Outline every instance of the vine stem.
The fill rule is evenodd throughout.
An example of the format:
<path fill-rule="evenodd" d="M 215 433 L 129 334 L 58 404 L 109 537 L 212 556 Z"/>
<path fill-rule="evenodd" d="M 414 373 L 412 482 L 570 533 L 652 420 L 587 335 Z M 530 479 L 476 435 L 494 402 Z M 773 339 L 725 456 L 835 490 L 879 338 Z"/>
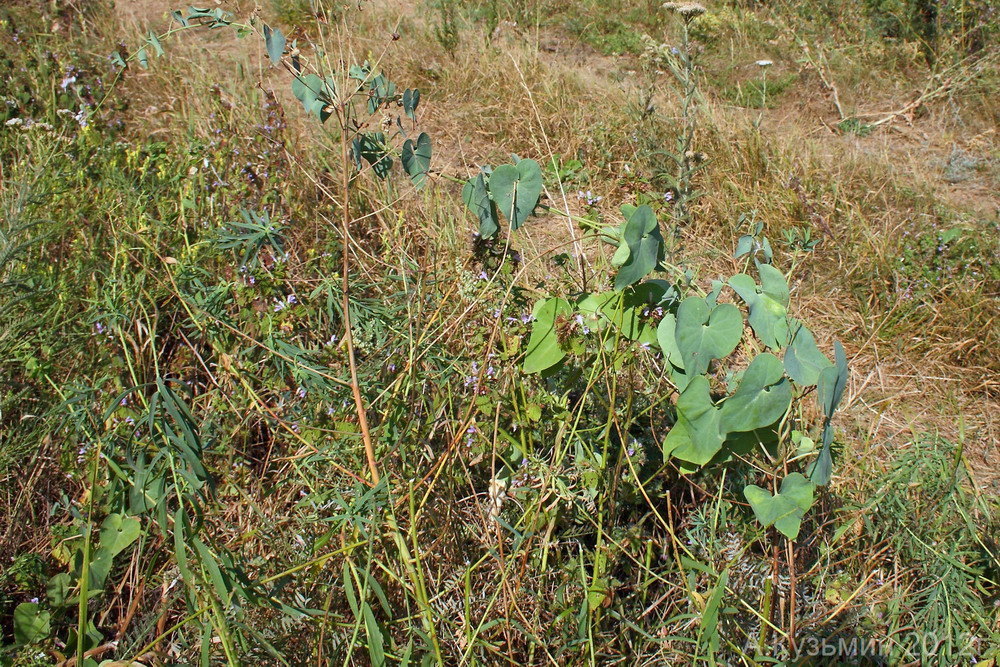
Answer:
<path fill-rule="evenodd" d="M 350 159 L 348 143 L 348 119 L 347 100 L 337 104 L 338 119 L 340 124 L 340 136 L 342 167 L 342 182 L 343 198 L 341 203 L 342 213 L 342 234 L 343 238 L 342 257 L 342 283 L 343 315 L 345 331 L 344 342 L 348 355 L 351 386 L 369 470 L 374 484 L 378 484 L 380 480 L 379 472 L 369 428 L 366 410 L 359 385 L 353 339 L 349 297 L 349 275 L 350 263 L 349 256 L 350 224 L 351 220 L 349 202 L 350 175 L 349 171 Z"/>

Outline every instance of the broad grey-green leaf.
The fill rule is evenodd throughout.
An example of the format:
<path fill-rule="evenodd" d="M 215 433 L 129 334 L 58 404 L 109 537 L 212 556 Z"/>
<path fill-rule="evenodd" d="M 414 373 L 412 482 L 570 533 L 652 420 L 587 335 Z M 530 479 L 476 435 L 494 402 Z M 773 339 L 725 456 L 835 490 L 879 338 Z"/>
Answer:
<path fill-rule="evenodd" d="M 728 283 L 748 305 L 752 304 L 756 299 L 757 295 L 757 285 L 753 278 L 745 274 L 738 274 L 730 278 Z"/>
<path fill-rule="evenodd" d="M 323 92 L 323 82 L 322 78 L 315 74 L 307 74 L 303 76 L 297 76 L 292 83 L 292 91 L 294 96 L 300 101 L 307 112 L 312 112 L 313 108 L 313 104 Z"/>
<path fill-rule="evenodd" d="M 161 57 L 164 55 L 164 51 L 158 37 L 153 31 L 148 31 L 146 40 L 150 47 L 151 46 L 156 57 Z"/>
<path fill-rule="evenodd" d="M 705 296 L 705 301 L 710 307 L 714 308 L 716 305 L 722 289 L 726 284 L 719 280 L 712 280 L 712 288 L 709 294 Z"/>
<path fill-rule="evenodd" d="M 748 320 L 755 333 L 765 345 L 773 349 L 779 349 L 787 345 L 789 337 L 787 312 L 788 294 L 784 279 L 778 271 L 769 265 L 761 264 L 762 281 L 765 275 L 768 288 L 758 287 L 751 277 L 741 274 L 734 276 L 729 280 L 729 284 L 746 303 L 749 309 Z"/>
<path fill-rule="evenodd" d="M 316 115 L 324 123 L 331 113 L 327 109 L 331 101 L 331 96 L 335 89 L 331 78 L 324 79 L 314 74 L 307 74 L 303 76 L 296 76 L 292 83 L 292 93 L 302 104 L 306 112 Z"/>
<path fill-rule="evenodd" d="M 668 362 L 683 371 L 685 367 L 683 357 L 677 345 L 675 332 L 676 326 L 676 316 L 672 313 L 666 313 L 657 328 L 657 340 L 660 348 Z"/>
<path fill-rule="evenodd" d="M 832 477 L 832 444 L 833 430 L 832 425 L 828 422 L 824 425 L 823 436 L 823 446 L 816 460 L 808 469 L 809 479 L 819 486 L 823 486 L 828 485 Z"/>
<path fill-rule="evenodd" d="M 624 338 L 637 341 L 646 325 L 641 315 L 641 307 L 623 297 L 618 300 L 608 302 L 604 309 L 605 313 Z"/>
<path fill-rule="evenodd" d="M 794 540 L 798 535 L 803 517 L 813 504 L 814 484 L 799 473 L 792 473 L 783 479 L 779 493 L 775 495 L 755 485 L 750 485 L 744 488 L 744 495 L 751 506 L 758 521 L 765 527 L 775 525 L 776 529 L 788 538 Z"/>
<path fill-rule="evenodd" d="M 725 438 L 720 427 L 720 411 L 712 401 L 708 379 L 701 374 L 692 378 L 677 400 L 678 421 L 667 434 L 663 444 L 664 456 L 670 456 L 700 466 L 710 461 L 721 448 Z"/>
<path fill-rule="evenodd" d="M 819 350 L 814 337 L 810 330 L 797 320 L 793 319 L 790 322 L 790 342 L 784 357 L 784 367 L 789 376 L 798 384 L 804 387 L 816 385 L 821 372 L 832 365 L 828 358 Z"/>
<path fill-rule="evenodd" d="M 738 258 L 748 253 L 750 253 L 753 248 L 754 240 L 751 235 L 742 235 L 739 239 L 733 258 Z"/>
<path fill-rule="evenodd" d="M 565 357 L 565 353 L 560 344 L 557 331 L 557 322 L 559 318 L 568 316 L 572 311 L 572 307 L 566 300 L 559 298 L 551 298 L 538 301 L 533 310 L 533 318 L 532 331 L 528 342 L 523 367 L 525 373 L 535 373 L 543 371 L 559 363 Z"/>
<path fill-rule="evenodd" d="M 72 581 L 69 573 L 63 572 L 52 577 L 48 582 L 46 586 L 46 594 L 53 607 L 59 607 L 67 604 L 73 589 Z"/>
<path fill-rule="evenodd" d="M 372 171 L 378 178 L 383 179 L 387 178 L 393 163 L 393 159 L 387 148 L 385 135 L 381 132 L 369 132 L 357 135 L 352 143 L 352 150 L 371 165 Z"/>
<path fill-rule="evenodd" d="M 417 89 L 406 89 L 402 96 L 402 101 L 404 112 L 411 120 L 416 120 L 415 112 L 420 100 L 420 91 Z"/>
<path fill-rule="evenodd" d="M 425 133 L 421 133 L 414 144 L 413 139 L 408 139 L 404 142 L 401 153 L 401 163 L 417 189 L 421 189 L 426 183 L 430 166 L 432 151 L 430 137 Z"/>
<path fill-rule="evenodd" d="M 538 203 L 543 188 L 542 175 L 539 165 L 534 160 L 522 159 L 515 165 L 501 165 L 494 170 L 489 179 L 489 189 L 498 208 L 508 220 L 512 230 L 518 229 L 526 220 Z"/>
<path fill-rule="evenodd" d="M 655 308 L 666 302 L 671 301 L 676 299 L 677 291 L 675 287 L 665 280 L 659 279 L 651 279 L 637 285 L 626 293 L 626 299 L 640 306 L 645 306 L 651 308 Z"/>
<path fill-rule="evenodd" d="M 691 375 L 699 375 L 707 372 L 711 360 L 724 358 L 733 352 L 742 337 L 743 329 L 743 318 L 739 309 L 731 304 L 722 304 L 711 309 L 702 297 L 690 297 L 683 301 L 677 311 L 675 336 L 677 347 L 684 361 L 684 370 Z"/>
<path fill-rule="evenodd" d="M 90 562 L 88 571 L 89 579 L 89 587 L 94 591 L 102 589 L 112 568 L 114 555 L 109 548 L 101 547 L 94 551 Z"/>
<path fill-rule="evenodd" d="M 819 402 L 827 421 L 833 418 L 834 414 L 842 399 L 848 379 L 848 365 L 843 346 L 838 341 L 834 343 L 836 365 L 824 369 L 819 375 L 817 392 Z"/>
<path fill-rule="evenodd" d="M 479 233 L 482 239 L 492 238 L 499 230 L 499 219 L 495 203 L 490 198 L 485 175 L 481 171 L 477 176 L 470 179 L 463 188 L 462 197 L 465 204 L 479 219 Z"/>
<path fill-rule="evenodd" d="M 266 48 L 271 62 L 275 64 L 279 63 L 283 54 L 286 43 L 286 39 L 281 30 L 276 28 L 272 28 L 266 24 L 263 27 Z"/>
<path fill-rule="evenodd" d="M 775 356 L 769 353 L 762 353 L 755 358 L 744 372 L 736 392 L 723 403 L 721 409 L 722 418 L 721 427 L 725 433 L 752 431 L 773 424 L 784 416 L 791 404 L 792 398 L 791 386 L 784 376 L 782 364 Z"/>
<path fill-rule="evenodd" d="M 788 286 L 784 276 L 778 269 L 769 264 L 762 264 L 758 266 L 761 284 L 761 292 L 781 305 L 787 307 L 790 299 L 790 294 Z"/>
<path fill-rule="evenodd" d="M 623 241 L 629 248 L 629 256 L 620 268 L 614 284 L 615 289 L 621 290 L 639 281 L 655 269 L 664 258 L 664 240 L 652 208 L 647 205 L 643 205 L 634 210 L 624 226 Z"/>
<path fill-rule="evenodd" d="M 51 614 L 47 611 L 42 610 L 37 603 L 26 602 L 18 605 L 15 609 L 13 615 L 13 629 L 15 645 L 26 645 L 43 639 L 48 636 L 51 628 Z"/>
<path fill-rule="evenodd" d="M 631 217 L 638 207 L 634 205 L 625 203 L 620 206 L 620 211 L 623 217 L 626 221 L 631 218 Z"/>
<path fill-rule="evenodd" d="M 630 249 L 628 245 L 624 240 L 624 223 L 618 231 L 618 240 L 619 244 L 611 259 L 611 266 L 618 268 L 622 266 L 628 261 L 630 254 Z"/>

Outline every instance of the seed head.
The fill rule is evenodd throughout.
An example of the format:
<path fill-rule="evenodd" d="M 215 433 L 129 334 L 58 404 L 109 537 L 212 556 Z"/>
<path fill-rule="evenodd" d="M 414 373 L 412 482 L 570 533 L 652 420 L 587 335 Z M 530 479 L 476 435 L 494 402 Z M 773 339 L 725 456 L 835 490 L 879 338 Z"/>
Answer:
<path fill-rule="evenodd" d="M 687 3 L 667 2 L 662 5 L 662 8 L 668 11 L 675 11 L 685 19 L 690 20 L 705 13 L 706 11 L 705 7 L 697 3 Z"/>

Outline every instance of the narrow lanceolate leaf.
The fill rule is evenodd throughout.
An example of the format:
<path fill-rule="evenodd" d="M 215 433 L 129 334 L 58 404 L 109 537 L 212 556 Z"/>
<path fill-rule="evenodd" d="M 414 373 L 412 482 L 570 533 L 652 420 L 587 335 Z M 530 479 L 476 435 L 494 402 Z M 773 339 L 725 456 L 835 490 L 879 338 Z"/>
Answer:
<path fill-rule="evenodd" d="M 384 637 L 371 609 L 367 602 L 362 602 L 362 608 L 368 640 L 369 656 L 373 667 L 382 667 L 386 664 L 384 648 Z"/>
<path fill-rule="evenodd" d="M 421 133 L 415 142 L 411 139 L 406 140 L 403 145 L 401 155 L 402 165 L 417 189 L 421 189 L 426 183 L 429 171 L 432 151 L 430 137 L 425 133 Z"/>
<path fill-rule="evenodd" d="M 623 229 L 622 241 L 629 249 L 627 258 L 622 264 L 616 277 L 614 286 L 616 290 L 621 290 L 637 282 L 656 269 L 664 257 L 665 245 L 659 226 L 652 208 L 646 204 L 633 210 Z"/>
<path fill-rule="evenodd" d="M 566 353 L 561 347 L 557 331 L 557 323 L 560 317 L 568 317 L 572 311 L 572 307 L 566 300 L 559 298 L 552 298 L 538 301 L 533 312 L 534 320 L 532 326 L 532 332 L 528 342 L 523 368 L 525 373 L 535 373 L 543 371 L 556 365 L 565 357 Z"/>
<path fill-rule="evenodd" d="M 533 160 L 525 159 L 520 161 L 515 165 L 501 165 L 494 170 L 489 179 L 489 190 L 498 208 L 508 220 L 512 231 L 518 229 L 526 220 L 537 205 L 543 188 L 540 166 Z"/>
<path fill-rule="evenodd" d="M 286 39 L 280 29 L 269 27 L 266 23 L 263 29 L 266 48 L 271 62 L 275 64 L 279 63 L 283 54 L 286 43 Z"/>

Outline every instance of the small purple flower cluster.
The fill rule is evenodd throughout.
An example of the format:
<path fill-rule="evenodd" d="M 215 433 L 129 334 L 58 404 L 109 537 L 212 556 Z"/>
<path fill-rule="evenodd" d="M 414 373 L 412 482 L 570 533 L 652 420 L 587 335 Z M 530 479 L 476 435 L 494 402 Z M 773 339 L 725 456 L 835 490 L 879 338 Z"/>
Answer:
<path fill-rule="evenodd" d="M 478 362 L 472 362 L 470 369 L 470 375 L 465 377 L 464 382 L 465 387 L 472 387 L 475 393 L 485 393 L 485 387 L 481 387 L 479 383 L 480 367 Z M 491 363 L 485 370 L 485 377 L 488 379 L 494 379 L 496 376 L 496 369 Z"/>
<path fill-rule="evenodd" d="M 586 200 L 588 206 L 593 206 L 599 203 L 603 200 L 603 196 L 595 195 L 589 190 L 585 192 L 579 190 L 577 196 L 579 200 Z"/>
<path fill-rule="evenodd" d="M 275 299 L 274 312 L 277 313 L 282 311 L 298 302 L 297 297 L 293 294 L 289 294 L 283 299 Z"/>

